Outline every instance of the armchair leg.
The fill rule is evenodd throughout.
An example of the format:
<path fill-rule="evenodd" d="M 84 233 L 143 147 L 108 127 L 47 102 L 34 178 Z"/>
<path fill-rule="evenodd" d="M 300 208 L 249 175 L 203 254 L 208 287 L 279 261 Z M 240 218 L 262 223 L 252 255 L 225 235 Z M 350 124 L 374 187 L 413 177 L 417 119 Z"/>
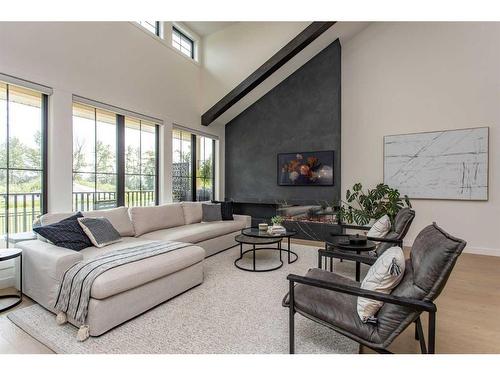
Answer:
<path fill-rule="evenodd" d="M 435 341 L 436 321 L 436 313 L 431 311 L 430 313 L 429 311 L 429 317 L 428 338 L 428 353 L 431 354 L 435 354 Z"/>
<path fill-rule="evenodd" d="M 294 316 L 295 312 L 294 305 L 294 282 L 290 280 L 289 285 L 289 351 L 290 355 L 295 353 L 294 342 Z"/>
<path fill-rule="evenodd" d="M 427 347 L 426 345 L 421 322 L 420 318 L 419 316 L 415 322 L 415 336 L 418 337 L 420 344 L 421 353 L 423 354 L 427 354 L 428 352 Z"/>

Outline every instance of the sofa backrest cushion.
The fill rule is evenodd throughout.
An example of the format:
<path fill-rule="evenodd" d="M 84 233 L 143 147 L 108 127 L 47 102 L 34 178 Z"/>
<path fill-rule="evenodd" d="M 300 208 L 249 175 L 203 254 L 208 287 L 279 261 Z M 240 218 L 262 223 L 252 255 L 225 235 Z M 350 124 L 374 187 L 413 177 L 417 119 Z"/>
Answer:
<path fill-rule="evenodd" d="M 122 206 L 120 207 L 110 209 L 82 212 L 83 216 L 92 218 L 101 217 L 107 218 L 122 237 L 134 236 L 135 234 L 133 226 L 128 212 L 128 208 Z M 40 221 L 41 225 L 47 225 L 56 223 L 75 214 L 70 212 L 68 213 L 51 213 L 45 214 L 40 217 Z"/>
<path fill-rule="evenodd" d="M 181 203 L 184 215 L 185 223 L 186 224 L 200 223 L 202 220 L 202 202 L 183 202 Z"/>
<path fill-rule="evenodd" d="M 89 217 L 94 218 L 103 217 L 109 220 L 112 225 L 118 232 L 122 237 L 134 236 L 135 234 L 134 227 L 130 218 L 128 208 L 123 206 L 115 208 L 103 210 L 97 210 L 93 211 L 83 212 L 84 217 Z"/>
<path fill-rule="evenodd" d="M 134 207 L 129 209 L 130 216 L 135 230 L 135 236 L 137 236 L 157 230 L 175 227 L 185 225 L 184 212 L 181 203 L 172 203 L 174 204 L 169 204 L 147 207 Z"/>

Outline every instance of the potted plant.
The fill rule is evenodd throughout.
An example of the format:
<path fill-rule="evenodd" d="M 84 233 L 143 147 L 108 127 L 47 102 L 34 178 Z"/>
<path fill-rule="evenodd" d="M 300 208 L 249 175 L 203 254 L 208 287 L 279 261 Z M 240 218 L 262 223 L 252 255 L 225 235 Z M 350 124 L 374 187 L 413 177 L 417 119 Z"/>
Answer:
<path fill-rule="evenodd" d="M 367 225 L 371 220 L 376 220 L 384 215 L 388 215 L 391 221 L 394 222 L 394 218 L 401 209 L 406 206 L 412 208 L 408 195 L 401 197 L 400 192 L 396 189 L 394 189 L 383 183 L 378 184 L 374 189 L 368 189 L 365 193 L 361 183 L 355 183 L 352 188 L 347 190 L 346 195 L 346 200 L 341 202 L 341 206 L 338 213 L 340 220 L 347 223 L 355 223 L 359 225 Z"/>
<path fill-rule="evenodd" d="M 286 230 L 282 225 L 283 221 L 285 220 L 284 217 L 280 216 L 281 215 L 276 215 L 271 218 L 272 227 L 269 227 L 268 232 L 271 234 L 280 234 L 286 232 Z"/>

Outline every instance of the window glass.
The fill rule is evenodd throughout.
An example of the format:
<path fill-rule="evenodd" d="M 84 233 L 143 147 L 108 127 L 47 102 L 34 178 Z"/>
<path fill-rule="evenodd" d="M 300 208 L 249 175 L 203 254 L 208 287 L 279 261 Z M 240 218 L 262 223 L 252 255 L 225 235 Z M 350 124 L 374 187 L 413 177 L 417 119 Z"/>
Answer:
<path fill-rule="evenodd" d="M 180 31 L 174 27 L 172 31 L 172 43 L 173 47 L 177 49 L 187 56 L 194 58 L 194 44 L 193 40 L 188 37 Z"/>
<path fill-rule="evenodd" d="M 111 112 L 74 102 L 73 107 L 73 210 L 92 210 L 116 207 L 117 201 L 117 115 Z"/>
<path fill-rule="evenodd" d="M 214 199 L 214 187 L 215 177 L 214 169 L 215 161 L 214 156 L 215 140 L 208 137 L 197 135 L 178 129 L 174 129 L 173 134 L 173 153 L 172 157 L 173 163 L 173 197 L 174 201 L 191 201 L 189 200 L 204 201 Z M 192 163 L 193 154 L 191 150 L 195 150 L 196 160 Z M 193 185 L 195 195 L 193 196 Z"/>
<path fill-rule="evenodd" d="M 159 23 L 158 21 L 135 21 L 138 23 L 147 30 L 152 33 L 158 36 L 160 36 Z"/>
<path fill-rule="evenodd" d="M 0 246 L 4 247 L 8 246 L 5 235 L 20 232 L 30 231 L 34 220 L 43 212 L 43 177 L 45 173 L 43 163 L 43 141 L 46 119 L 44 101 L 48 99 L 45 95 L 33 90 L 0 82 L 0 236 Z"/>

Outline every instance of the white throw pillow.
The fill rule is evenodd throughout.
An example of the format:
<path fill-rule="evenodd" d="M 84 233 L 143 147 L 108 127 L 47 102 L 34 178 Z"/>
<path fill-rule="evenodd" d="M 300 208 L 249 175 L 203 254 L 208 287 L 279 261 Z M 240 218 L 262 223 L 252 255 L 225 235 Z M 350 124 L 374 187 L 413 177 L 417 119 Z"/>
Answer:
<path fill-rule="evenodd" d="M 392 247 L 385 251 L 370 268 L 361 284 L 361 288 L 386 294 L 390 294 L 394 288 L 398 285 L 404 275 L 405 269 L 405 260 L 403 250 L 399 247 Z M 376 322 L 375 316 L 383 304 L 383 302 L 361 297 L 358 297 L 357 304 L 357 311 L 360 318 L 364 323 L 369 322 Z"/>
<path fill-rule="evenodd" d="M 388 215 L 384 215 L 376 221 L 370 229 L 367 234 L 368 237 L 383 238 L 388 234 L 391 228 L 391 223 L 390 219 Z"/>

